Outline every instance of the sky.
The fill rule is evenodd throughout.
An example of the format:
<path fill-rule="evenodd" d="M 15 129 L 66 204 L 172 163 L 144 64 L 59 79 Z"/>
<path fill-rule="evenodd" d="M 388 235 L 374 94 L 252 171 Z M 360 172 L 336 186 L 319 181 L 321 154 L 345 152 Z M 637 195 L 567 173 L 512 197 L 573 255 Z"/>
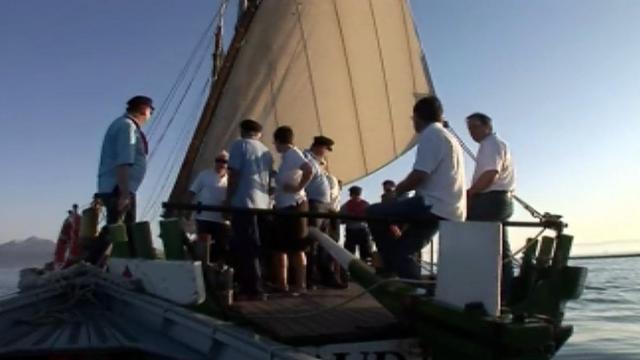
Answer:
<path fill-rule="evenodd" d="M 412 0 L 414 16 L 438 96 L 442 99 L 447 119 L 468 144 L 476 148 L 466 132 L 464 117 L 479 110 L 493 117 L 498 134 L 509 143 L 517 168 L 517 193 L 541 211 L 563 214 L 569 225 L 568 232 L 574 235 L 578 253 L 640 251 L 640 198 L 638 194 L 640 145 L 636 138 L 640 131 L 640 64 L 640 43 L 636 39 L 640 33 L 640 2 L 632 0 L 541 0 L 533 2 L 505 0 L 480 2 L 475 0 L 442 1 Z M 67 208 L 73 203 L 87 204 L 93 194 L 101 141 L 107 125 L 122 112 L 125 100 L 138 93 L 152 96 L 158 103 L 164 99 L 219 6 L 217 0 L 24 0 L 20 1 L 0 0 L 0 201 L 0 242 L 35 236 L 55 239 Z M 178 113 L 168 112 L 162 120 L 174 119 L 161 148 L 157 152 L 139 196 L 142 215 L 150 215 L 144 204 L 163 184 L 159 176 L 176 170 L 200 110 L 209 71 L 209 39 L 205 39 L 194 58 L 193 68 L 203 59 L 200 69 L 185 77 L 184 87 L 193 77 L 192 90 Z M 383 178 L 399 180 L 410 170 L 413 152 L 361 182 L 367 198 L 377 200 Z M 148 128 L 152 148 L 160 136 L 160 123 L 151 122 Z M 513 219 L 531 220 L 526 212 L 519 210 Z M 471 161 L 467 161 L 467 174 L 472 174 Z"/>

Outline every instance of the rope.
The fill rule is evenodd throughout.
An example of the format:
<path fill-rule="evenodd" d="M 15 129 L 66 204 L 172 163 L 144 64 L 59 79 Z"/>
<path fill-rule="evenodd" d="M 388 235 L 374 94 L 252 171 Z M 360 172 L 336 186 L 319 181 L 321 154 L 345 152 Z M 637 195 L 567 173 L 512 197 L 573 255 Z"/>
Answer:
<path fill-rule="evenodd" d="M 187 72 L 194 60 L 196 55 L 200 48 L 202 43 L 206 40 L 207 36 L 216 22 L 219 22 L 221 17 L 224 16 L 224 10 L 228 1 L 229 0 L 225 0 L 221 2 L 219 7 L 212 19 L 205 29 L 196 43 L 189 56 L 187 61 L 179 73 L 169 92 L 163 100 L 155 117 L 155 121 L 152 121 L 148 133 L 150 140 L 155 134 L 155 130 L 157 130 L 162 118 L 163 117 L 177 90 L 182 83 Z"/>
<path fill-rule="evenodd" d="M 153 192 L 145 206 L 145 210 L 143 212 L 143 218 L 146 218 L 152 212 L 153 208 L 158 206 L 162 198 L 163 189 L 167 189 L 165 188 L 171 177 L 170 174 L 174 172 L 179 154 L 178 149 L 181 142 L 184 146 L 184 140 L 189 128 L 189 122 L 185 121 L 178 137 L 170 153 L 170 159 L 164 162 L 164 164 L 159 176 L 153 186 L 154 191 Z M 188 118 L 195 119 L 197 111 L 202 108 L 202 104 L 206 99 L 202 98 L 200 102 L 196 104 Z M 208 79 L 203 86 L 202 94 L 205 91 L 209 83 Z M 155 219 L 155 214 L 153 218 L 149 220 Z M 160 213 L 161 209 L 156 212 Z M 183 141 L 179 142 L 181 138 Z"/>
<path fill-rule="evenodd" d="M 406 279 L 400 278 L 391 278 L 382 280 L 365 289 L 359 293 L 343 301 L 333 305 L 319 308 L 319 309 L 303 313 L 293 314 L 286 314 L 254 315 L 249 316 L 250 318 L 259 319 L 267 319 L 274 318 L 272 319 L 285 318 L 297 318 L 314 316 L 346 305 L 356 300 L 370 292 L 374 289 L 388 282 L 398 282 L 402 283 L 423 285 L 436 283 L 435 281 Z"/>

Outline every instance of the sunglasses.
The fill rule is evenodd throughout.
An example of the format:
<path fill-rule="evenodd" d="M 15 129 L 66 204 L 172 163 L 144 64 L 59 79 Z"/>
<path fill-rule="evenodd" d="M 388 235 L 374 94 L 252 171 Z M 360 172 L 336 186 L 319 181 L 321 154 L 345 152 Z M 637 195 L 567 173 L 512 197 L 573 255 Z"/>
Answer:
<path fill-rule="evenodd" d="M 218 163 L 227 164 L 228 162 L 228 160 L 224 159 L 215 159 L 215 162 Z"/>

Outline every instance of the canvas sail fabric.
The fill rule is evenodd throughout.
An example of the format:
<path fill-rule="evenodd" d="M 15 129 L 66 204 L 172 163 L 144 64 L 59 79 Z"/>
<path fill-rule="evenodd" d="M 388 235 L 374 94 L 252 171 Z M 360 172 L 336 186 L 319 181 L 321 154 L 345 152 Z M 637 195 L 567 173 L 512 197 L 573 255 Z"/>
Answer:
<path fill-rule="evenodd" d="M 411 121 L 411 110 L 416 98 L 433 92 L 408 3 L 404 0 L 264 0 L 260 5 L 243 44 L 203 142 L 188 177 L 192 179 L 200 171 L 212 165 L 216 154 L 239 136 L 238 123 L 246 118 L 252 118 L 264 125 L 263 142 L 273 150 L 272 133 L 278 125 L 289 125 L 295 130 L 295 143 L 302 148 L 310 145 L 313 136 L 321 134 L 331 137 L 336 143 L 329 159 L 330 171 L 345 182 L 350 182 L 375 171 L 399 156 L 411 146 L 414 133 Z"/>

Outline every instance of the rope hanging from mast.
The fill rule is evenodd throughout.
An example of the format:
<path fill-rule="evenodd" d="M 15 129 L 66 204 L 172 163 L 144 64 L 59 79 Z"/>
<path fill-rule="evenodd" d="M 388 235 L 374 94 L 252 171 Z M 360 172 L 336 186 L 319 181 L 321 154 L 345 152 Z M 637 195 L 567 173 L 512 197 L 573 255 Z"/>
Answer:
<path fill-rule="evenodd" d="M 150 137 L 159 134 L 158 139 L 149 156 L 149 164 L 154 160 L 170 128 L 174 122 L 194 83 L 211 48 L 211 42 L 208 42 L 212 29 L 217 23 L 216 34 L 220 34 L 219 42 L 214 45 L 222 47 L 222 26 L 228 0 L 222 0 L 215 14 L 199 38 L 191 52 L 188 59 L 159 109 L 158 114 L 149 131 Z M 151 194 L 144 207 L 143 213 L 145 217 L 153 213 L 154 207 L 159 209 L 160 199 L 165 191 L 175 167 L 169 165 L 179 161 L 177 148 L 179 144 L 185 142 L 179 140 L 187 135 L 187 125 L 192 125 L 188 120 L 197 115 L 195 109 L 183 123 L 183 126 L 170 154 L 159 176 L 151 189 Z M 178 91 L 186 80 L 187 84 L 169 118 L 165 115 L 169 114 L 169 106 L 177 97 Z M 208 76 L 202 96 L 206 90 L 210 80 Z M 198 56 L 204 49 L 203 54 L 194 66 Z M 164 119 L 168 119 L 161 128 L 160 124 Z M 187 81 L 188 73 L 192 71 L 191 77 Z M 197 105 L 201 105 L 199 100 Z"/>

